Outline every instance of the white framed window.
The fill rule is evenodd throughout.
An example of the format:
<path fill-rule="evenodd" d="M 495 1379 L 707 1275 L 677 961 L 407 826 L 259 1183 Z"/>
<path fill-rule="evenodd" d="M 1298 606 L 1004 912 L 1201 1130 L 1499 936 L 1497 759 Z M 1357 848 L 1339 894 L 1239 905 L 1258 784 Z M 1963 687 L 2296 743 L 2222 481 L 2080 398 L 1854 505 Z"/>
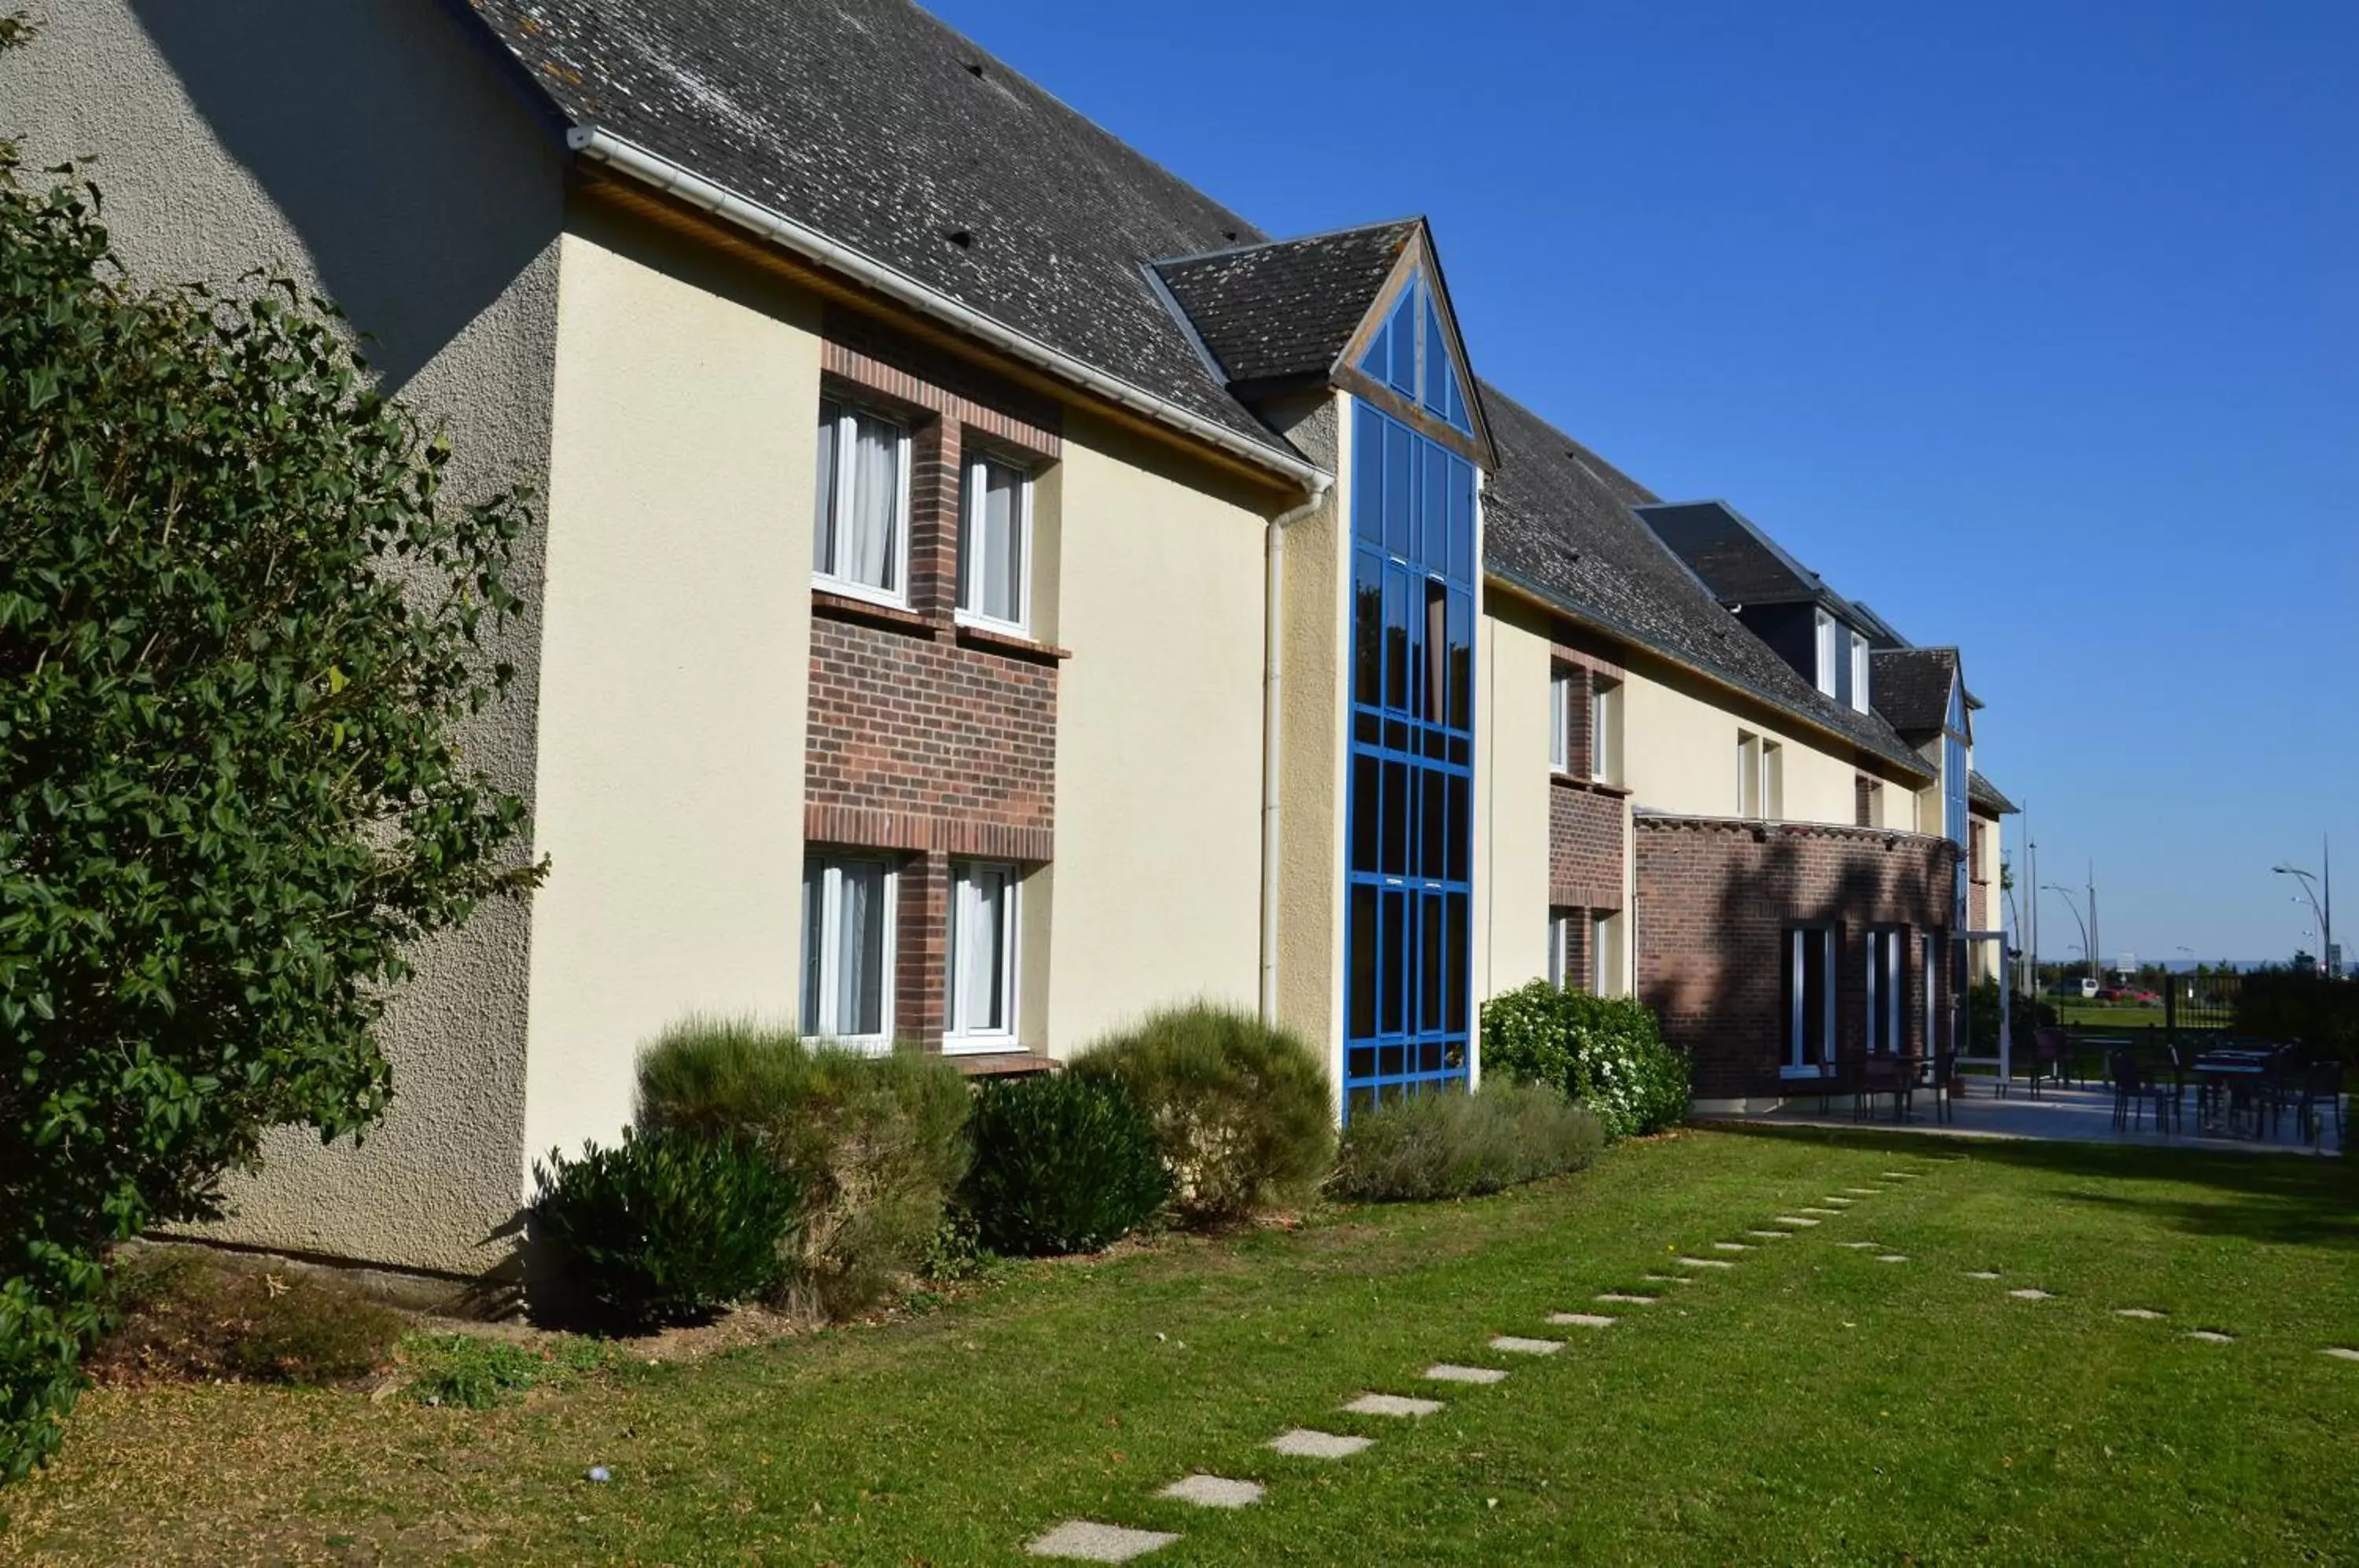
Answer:
<path fill-rule="evenodd" d="M 1766 820 L 1783 821 L 1782 778 L 1782 746 L 1779 743 L 1764 739 L 1761 747 L 1761 779 L 1760 785 L 1761 814 Z"/>
<path fill-rule="evenodd" d="M 1592 754 L 1592 777 L 1594 781 L 1618 785 L 1622 780 L 1623 755 L 1623 696 L 1620 682 L 1593 678 L 1591 703 L 1590 740 Z"/>
<path fill-rule="evenodd" d="M 1868 931 L 1866 941 L 1865 996 L 1865 1048 L 1868 1054 L 1900 1054 L 1905 1049 L 1907 964 L 1905 930 L 1881 927 Z"/>
<path fill-rule="evenodd" d="M 903 426 L 878 415 L 824 398 L 820 408 L 814 557 L 814 576 L 831 590 L 899 605 L 907 600 L 909 465 L 908 431 Z"/>
<path fill-rule="evenodd" d="M 1880 780 L 1871 780 L 1867 786 L 1864 796 L 1864 826 L 1881 828 L 1886 825 L 1886 785 Z"/>
<path fill-rule="evenodd" d="M 1831 697 L 1839 695 L 1838 670 L 1838 624 L 1829 612 L 1821 609 L 1815 612 L 1815 682 L 1820 692 Z"/>
<path fill-rule="evenodd" d="M 1850 636 L 1851 686 L 1851 704 L 1855 711 L 1865 713 L 1870 711 L 1870 652 L 1867 638 L 1854 631 Z"/>
<path fill-rule="evenodd" d="M 975 457 L 967 466 L 959 542 L 959 613 L 964 617 L 1024 632 L 1029 626 L 1029 582 L 1032 555 L 1032 481 L 1026 470 L 992 457 Z"/>
<path fill-rule="evenodd" d="M 1016 996 L 1018 877 L 1016 867 L 1009 864 L 957 862 L 952 864 L 946 964 L 947 1003 L 943 1050 L 947 1052 L 1009 1050 L 1016 1034 Z"/>
<path fill-rule="evenodd" d="M 1924 1049 L 1928 1055 L 1938 1054 L 1943 1048 L 1942 1035 L 1939 1028 L 1941 1000 L 1941 973 L 1945 957 L 1946 939 L 1940 932 L 1928 931 L 1924 939 L 1922 954 L 1924 1021 Z"/>
<path fill-rule="evenodd" d="M 1571 944 L 1575 929 L 1575 912 L 1570 909 L 1555 908 L 1549 912 L 1547 977 L 1551 985 L 1561 989 L 1569 985 L 1573 974 Z"/>
<path fill-rule="evenodd" d="M 1787 1002 L 1786 1052 L 1781 1073 L 1788 1077 L 1816 1077 L 1832 1069 L 1835 1060 L 1835 933 L 1830 927 L 1796 928 L 1788 931 L 1784 983 Z"/>
<path fill-rule="evenodd" d="M 1591 993 L 1601 997 L 1625 995 L 1626 964 L 1624 939 L 1625 921 L 1622 910 L 1594 911 L 1591 923 Z"/>
<path fill-rule="evenodd" d="M 1571 768 L 1572 707 L 1576 683 L 1572 670 L 1560 667 L 1552 670 L 1550 684 L 1550 766 L 1557 773 L 1569 773 Z"/>
<path fill-rule="evenodd" d="M 813 854 L 805 859 L 800 1026 L 805 1033 L 877 1051 L 889 1049 L 892 1038 L 892 988 L 897 877 L 891 865 L 879 857 Z"/>

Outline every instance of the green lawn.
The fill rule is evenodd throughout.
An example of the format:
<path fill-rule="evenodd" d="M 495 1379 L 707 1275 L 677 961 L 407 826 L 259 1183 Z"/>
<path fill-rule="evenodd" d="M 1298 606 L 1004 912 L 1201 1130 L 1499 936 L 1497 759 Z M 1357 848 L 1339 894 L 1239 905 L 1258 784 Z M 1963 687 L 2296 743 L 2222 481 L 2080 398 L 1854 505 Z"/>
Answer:
<path fill-rule="evenodd" d="M 2057 1001 L 2060 1021 L 2068 1028 L 2113 1030 L 2136 1038 L 2150 1026 L 2159 1032 L 2165 1025 L 2165 1010 L 2161 1006 L 2143 1007 L 2134 1005 L 2064 1000 Z"/>
<path fill-rule="evenodd" d="M 1702 1132 L 1617 1150 L 1588 1174 L 1465 1204 L 1333 1212 L 1298 1231 L 1170 1244 L 1111 1261 L 1026 1266 L 1009 1283 L 923 1316 L 614 1376 L 510 1410 L 478 1414 L 336 1394 L 217 1387 L 90 1395 L 58 1467 L 5 1495 L 0 1561 L 1013 1563 L 1022 1541 L 1071 1516 L 1185 1531 L 1150 1563 L 2115 1561 L 2359 1561 L 2359 1367 L 2320 1352 L 2359 1343 L 2359 1233 L 2348 1166 L 2305 1159 L 1803 1133 Z M 1850 1186 L 1890 1188 L 1813 1229 L 1750 1252 L 1605 1330 L 1546 1328 L 1543 1316 L 1616 1288 Z M 1428 1394 L 1419 1371 L 1443 1358 L 1514 1367 L 1501 1386 L 1438 1391 L 1449 1409 L 1413 1423 L 1337 1413 L 1362 1388 Z M 1258 1508 L 1215 1515 L 1152 1497 L 1157 1487 L 1196 1468 L 1269 1483 Z M 1376 1436 L 1373 1451 L 1335 1464 L 1279 1457 L 1261 1445 L 1295 1424 Z M 1484 1342 L 1497 1333 L 1563 1334 L 1572 1344 L 1547 1361 L 1492 1355 Z M 1834 1244 L 1866 1237 L 1908 1256 L 1898 1264 Z M 2125 1305 L 2169 1312 L 2162 1323 L 2117 1318 Z M 2228 1345 L 2187 1339 L 2197 1326 L 2233 1333 Z M 2011 1300 L 2011 1286 L 2044 1287 L 2056 1300 Z"/>

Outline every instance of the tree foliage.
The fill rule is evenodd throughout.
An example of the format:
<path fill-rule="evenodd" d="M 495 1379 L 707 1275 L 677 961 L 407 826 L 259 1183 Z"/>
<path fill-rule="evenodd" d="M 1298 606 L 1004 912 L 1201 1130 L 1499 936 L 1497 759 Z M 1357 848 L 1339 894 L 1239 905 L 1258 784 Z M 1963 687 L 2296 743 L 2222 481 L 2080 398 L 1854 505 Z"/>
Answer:
<path fill-rule="evenodd" d="M 209 1215 L 223 1172 L 252 1163 L 266 1127 L 301 1123 L 329 1138 L 360 1132 L 382 1115 L 392 1085 L 374 1029 L 417 942 L 464 920 L 484 897 L 524 890 L 540 872 L 517 861 L 524 808 L 468 763 L 455 726 L 498 699 L 511 677 L 488 648 L 516 602 L 503 580 L 528 511 L 520 491 L 458 507 L 440 495 L 448 449 L 401 406 L 376 395 L 329 307 L 281 281 L 255 278 L 237 297 L 134 284 L 114 261 L 95 189 L 64 168 L 27 180 L 14 147 L 0 143 L 0 1478 L 21 1473 L 52 1449 L 81 1347 L 98 1326 L 102 1248 L 154 1223 Z"/>

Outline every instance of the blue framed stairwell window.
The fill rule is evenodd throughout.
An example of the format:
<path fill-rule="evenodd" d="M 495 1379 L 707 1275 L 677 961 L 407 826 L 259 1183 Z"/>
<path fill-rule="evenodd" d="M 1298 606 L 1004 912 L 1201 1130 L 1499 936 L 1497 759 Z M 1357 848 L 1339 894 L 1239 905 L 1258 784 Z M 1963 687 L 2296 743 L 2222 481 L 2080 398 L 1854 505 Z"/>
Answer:
<path fill-rule="evenodd" d="M 1351 759 L 1347 802 L 1345 1114 L 1409 1093 L 1464 1085 L 1469 1075 L 1475 590 L 1475 472 L 1472 463 L 1364 401 L 1355 405 L 1353 434 L 1351 670 Z"/>
<path fill-rule="evenodd" d="M 1472 419 L 1460 372 L 1450 348 L 1438 307 L 1420 271 L 1402 288 L 1386 321 L 1360 357 L 1359 370 L 1462 433 L 1473 434 Z"/>

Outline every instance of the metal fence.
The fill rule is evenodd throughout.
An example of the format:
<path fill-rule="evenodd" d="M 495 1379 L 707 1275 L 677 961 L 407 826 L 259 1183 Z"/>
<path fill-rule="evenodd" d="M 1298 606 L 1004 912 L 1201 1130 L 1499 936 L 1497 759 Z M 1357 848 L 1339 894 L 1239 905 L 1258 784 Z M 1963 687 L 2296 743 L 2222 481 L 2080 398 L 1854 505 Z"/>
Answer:
<path fill-rule="evenodd" d="M 2236 972 L 2199 975 L 2189 973 L 2169 975 L 2164 993 L 2165 1025 L 2168 1035 L 2174 1039 L 2182 1032 L 2223 1031 L 2235 1028 L 2244 976 Z"/>

